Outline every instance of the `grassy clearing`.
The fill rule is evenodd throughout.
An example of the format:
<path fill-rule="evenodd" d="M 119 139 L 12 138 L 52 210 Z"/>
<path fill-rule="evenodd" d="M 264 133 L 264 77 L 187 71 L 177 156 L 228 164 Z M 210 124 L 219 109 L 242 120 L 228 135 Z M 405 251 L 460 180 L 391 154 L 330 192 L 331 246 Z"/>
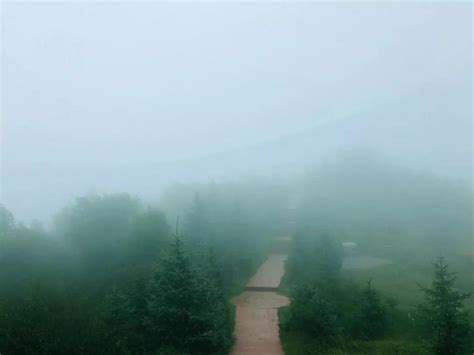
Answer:
<path fill-rule="evenodd" d="M 381 265 L 370 269 L 362 270 L 347 270 L 343 272 L 343 275 L 357 284 L 364 284 L 368 279 L 372 279 L 375 287 L 386 296 L 396 301 L 398 309 L 409 312 L 413 310 L 419 303 L 423 301 L 423 293 L 420 289 L 420 286 L 426 286 L 430 285 L 433 274 L 433 268 L 429 261 L 420 263 L 395 262 L 391 264 Z M 447 259 L 451 271 L 457 273 L 458 281 L 457 286 L 462 290 L 468 292 L 474 292 L 473 266 L 472 262 L 461 256 L 452 256 Z M 474 312 L 474 297 L 470 297 L 466 305 L 471 312 Z"/>
<path fill-rule="evenodd" d="M 306 334 L 291 332 L 287 332 L 281 335 L 285 355 L 309 355 L 313 354 L 326 355 L 342 355 L 349 354 L 372 355 L 423 355 L 429 353 L 418 343 L 409 341 L 397 340 L 387 340 L 366 342 L 360 341 L 343 344 L 339 347 L 329 348 L 322 348 L 319 344 L 315 343 Z"/>

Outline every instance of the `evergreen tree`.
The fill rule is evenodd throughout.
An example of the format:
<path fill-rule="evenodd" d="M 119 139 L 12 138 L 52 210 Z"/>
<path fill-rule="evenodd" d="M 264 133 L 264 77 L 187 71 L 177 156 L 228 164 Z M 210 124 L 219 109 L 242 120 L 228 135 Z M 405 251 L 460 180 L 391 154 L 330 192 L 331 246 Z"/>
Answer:
<path fill-rule="evenodd" d="M 285 264 L 285 276 L 289 282 L 297 283 L 309 278 L 307 274 L 312 274 L 312 268 L 307 266 L 311 263 L 314 249 L 308 247 L 311 245 L 308 239 L 308 233 L 306 228 L 305 230 L 297 232 L 292 239 L 288 258 Z"/>
<path fill-rule="evenodd" d="M 136 266 L 147 268 L 155 264 L 163 251 L 169 244 L 171 235 L 168 223 L 167 222 L 164 213 L 154 208 L 148 207 L 146 210 L 136 216 L 132 224 L 132 237 L 130 241 L 130 254 L 131 262 Z"/>
<path fill-rule="evenodd" d="M 206 317 L 209 322 L 209 342 L 212 348 L 216 349 L 224 349 L 230 347 L 233 341 L 233 324 L 231 314 L 232 310 L 228 300 L 227 293 L 224 288 L 223 281 L 220 271 L 221 267 L 217 260 L 217 256 L 213 248 L 210 248 L 201 285 L 202 305 L 207 307 Z"/>
<path fill-rule="evenodd" d="M 377 291 L 372 285 L 371 279 L 369 280 L 366 285 L 362 293 L 355 316 L 355 331 L 358 336 L 364 339 L 371 340 L 382 338 L 389 331 L 390 325 L 390 321 L 387 307 L 382 302 Z"/>
<path fill-rule="evenodd" d="M 205 275 L 210 281 L 218 290 L 218 292 L 222 293 L 222 297 L 224 297 L 224 285 L 222 276 L 220 270 L 220 266 L 217 260 L 217 256 L 214 248 L 212 246 L 209 250 L 207 258 L 207 262 L 205 266 Z"/>
<path fill-rule="evenodd" d="M 196 250 L 196 248 L 203 249 L 203 245 L 205 241 L 209 238 L 211 233 L 210 229 L 210 225 L 207 214 L 206 205 L 198 193 L 194 197 L 192 205 L 189 211 L 186 216 L 185 223 L 185 235 L 190 244 L 189 246 L 191 250 Z"/>
<path fill-rule="evenodd" d="M 120 288 L 116 287 L 108 294 L 104 303 L 104 317 L 107 324 L 108 336 L 112 341 L 114 353 L 130 352 L 135 353 L 144 353 L 150 347 L 153 342 L 153 338 L 148 330 L 147 326 L 142 320 L 148 316 L 147 301 L 147 295 L 148 273 L 144 273 L 137 270 L 135 274 Z"/>
<path fill-rule="evenodd" d="M 420 307 L 420 315 L 423 322 L 427 343 L 434 354 L 445 355 L 469 353 L 471 327 L 470 326 L 468 314 L 463 305 L 463 301 L 470 297 L 470 294 L 459 291 L 455 287 L 456 278 L 453 273 L 448 271 L 448 266 L 445 262 L 443 257 L 440 256 L 434 264 L 434 276 L 431 287 L 423 288 L 425 295 L 425 301 Z"/>
<path fill-rule="evenodd" d="M 0 205 L 0 239 L 12 233 L 15 227 L 15 219 L 12 213 L 1 204 Z"/>
<path fill-rule="evenodd" d="M 149 314 L 147 321 L 158 343 L 157 346 L 163 345 L 169 345 L 174 346 L 179 349 L 185 349 L 190 345 L 188 341 L 196 336 L 196 331 L 193 319 L 193 312 L 199 305 L 196 304 L 194 282 L 195 276 L 191 269 L 189 258 L 185 254 L 183 244 L 179 236 L 176 236 L 175 241 L 170 251 L 170 255 L 162 262 L 161 269 L 151 284 L 151 293 L 148 304 Z"/>
<path fill-rule="evenodd" d="M 249 272 L 252 270 L 252 264 L 250 259 L 249 244 L 249 222 L 247 216 L 245 216 L 240 204 L 236 201 L 230 208 L 225 230 L 226 238 L 232 242 L 230 258 L 232 273 L 232 281 L 238 283 L 244 278 L 248 277 Z"/>
<path fill-rule="evenodd" d="M 309 228 L 305 228 L 298 232 L 293 239 L 289 257 L 286 264 L 289 280 L 296 282 L 309 282 L 320 281 L 332 283 L 337 277 L 342 265 L 342 251 L 336 244 L 330 235 L 323 232 L 317 240 L 314 236 Z"/>
<path fill-rule="evenodd" d="M 328 296 L 317 287 L 305 285 L 301 285 L 293 293 L 290 304 L 288 308 L 288 317 L 283 324 L 283 329 L 301 331 L 305 333 L 322 345 L 329 345 L 341 341 L 342 333 L 342 327 L 340 314 L 336 306 Z"/>
<path fill-rule="evenodd" d="M 218 286 L 217 274 L 216 270 L 209 268 L 209 271 L 198 274 L 192 268 L 189 257 L 185 253 L 183 243 L 177 235 L 169 255 L 160 266 L 160 270 L 151 284 L 148 305 L 148 315 L 145 319 L 150 333 L 150 337 L 154 339 L 153 350 L 159 350 L 172 348 L 182 352 L 189 352 L 199 354 L 207 354 L 230 345 L 230 341 L 225 331 L 227 323 L 227 302 L 224 294 Z"/>
<path fill-rule="evenodd" d="M 330 235 L 326 233 L 322 233 L 320 237 L 319 241 L 316 245 L 315 259 L 316 263 L 317 271 L 323 279 L 336 277 L 342 265 L 342 253 L 340 249 L 336 245 Z"/>

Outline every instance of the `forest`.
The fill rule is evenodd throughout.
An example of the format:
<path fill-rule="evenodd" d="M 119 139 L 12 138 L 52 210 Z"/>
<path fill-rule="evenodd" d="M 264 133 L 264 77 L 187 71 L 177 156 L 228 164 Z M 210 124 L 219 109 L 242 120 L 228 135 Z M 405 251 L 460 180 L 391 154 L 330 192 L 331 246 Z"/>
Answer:
<path fill-rule="evenodd" d="M 272 239 L 281 236 L 290 237 L 284 277 L 277 291 L 290 299 L 289 305 L 278 310 L 280 339 L 285 354 L 471 354 L 473 349 L 474 300 L 472 233 L 473 210 L 472 187 L 461 181 L 417 173 L 373 159 L 341 159 L 294 178 L 252 178 L 204 184 L 175 184 L 164 191 L 158 201 L 146 201 L 125 193 L 92 194 L 77 198 L 57 213 L 50 227 L 37 222 L 27 225 L 17 220 L 5 205 L 0 210 L 0 353 L 5 354 L 228 354 L 233 348 L 236 309 L 231 299 L 244 290 L 245 284 L 272 251 Z"/>

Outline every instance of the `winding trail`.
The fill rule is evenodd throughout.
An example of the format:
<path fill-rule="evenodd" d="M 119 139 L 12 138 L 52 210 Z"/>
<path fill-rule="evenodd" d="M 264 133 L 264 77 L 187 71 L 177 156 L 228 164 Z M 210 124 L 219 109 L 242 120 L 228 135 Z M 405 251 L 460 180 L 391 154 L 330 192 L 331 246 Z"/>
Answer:
<path fill-rule="evenodd" d="M 279 330 L 277 309 L 286 305 L 290 302 L 287 297 L 277 294 L 276 291 L 279 285 L 284 272 L 284 263 L 286 259 L 286 254 L 271 254 L 265 262 L 260 267 L 255 274 L 249 281 L 244 292 L 232 300 L 236 307 L 236 323 L 234 333 L 236 340 L 235 344 L 231 352 L 232 355 L 272 355 L 283 354 L 279 336 Z"/>

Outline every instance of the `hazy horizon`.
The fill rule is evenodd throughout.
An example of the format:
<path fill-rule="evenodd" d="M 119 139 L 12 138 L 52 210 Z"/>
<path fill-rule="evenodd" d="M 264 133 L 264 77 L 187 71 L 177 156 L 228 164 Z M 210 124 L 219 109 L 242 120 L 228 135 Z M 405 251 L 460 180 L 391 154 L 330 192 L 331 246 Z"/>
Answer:
<path fill-rule="evenodd" d="M 174 183 L 219 181 L 248 176 L 294 176 L 351 150 L 371 152 L 391 164 L 444 177 L 472 181 L 472 8 L 470 3 L 335 3 L 305 3 L 287 4 L 265 3 L 186 4 L 156 3 L 7 3 L 2 4 L 2 177 L 1 200 L 20 220 L 47 219 L 76 196 L 92 192 L 126 191 L 150 200 L 156 199 L 164 188 Z"/>

